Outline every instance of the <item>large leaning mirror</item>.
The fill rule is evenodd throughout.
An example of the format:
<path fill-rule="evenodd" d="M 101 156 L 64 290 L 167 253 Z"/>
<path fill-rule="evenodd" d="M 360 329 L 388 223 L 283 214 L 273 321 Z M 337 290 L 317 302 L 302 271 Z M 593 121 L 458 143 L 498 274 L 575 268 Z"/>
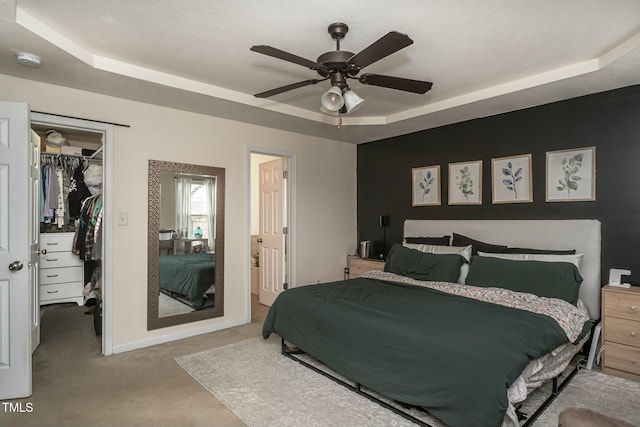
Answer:
<path fill-rule="evenodd" d="M 147 329 L 151 330 L 220 316 L 224 315 L 224 218 L 225 168 L 152 160 L 148 162 L 148 278 Z"/>

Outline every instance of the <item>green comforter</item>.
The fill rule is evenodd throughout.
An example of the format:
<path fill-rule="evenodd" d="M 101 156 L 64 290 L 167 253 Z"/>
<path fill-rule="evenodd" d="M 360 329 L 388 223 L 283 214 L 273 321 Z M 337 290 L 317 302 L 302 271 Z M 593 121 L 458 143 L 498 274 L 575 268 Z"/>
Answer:
<path fill-rule="evenodd" d="M 433 289 L 366 278 L 357 278 L 343 281 L 292 288 L 280 294 L 269 311 L 263 326 L 263 338 L 275 333 L 345 376 L 392 399 L 422 407 L 452 427 L 501 426 L 508 405 L 507 389 L 531 360 L 536 359 L 568 341 L 567 336 L 555 320 L 544 315 L 450 294 Z"/>
<path fill-rule="evenodd" d="M 201 308 L 204 302 L 203 298 L 206 290 L 215 283 L 215 254 L 207 253 L 192 254 L 164 255 L 159 257 L 159 276 L 160 288 L 167 291 L 178 293 L 188 298 L 195 308 Z"/>

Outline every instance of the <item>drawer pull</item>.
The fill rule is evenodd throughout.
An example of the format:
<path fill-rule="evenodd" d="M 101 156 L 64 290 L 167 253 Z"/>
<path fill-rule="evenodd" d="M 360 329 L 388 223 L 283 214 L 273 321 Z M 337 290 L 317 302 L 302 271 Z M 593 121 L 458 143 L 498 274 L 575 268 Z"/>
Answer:
<path fill-rule="evenodd" d="M 634 305 L 632 306 L 630 306 L 630 310 L 632 311 L 636 311 L 637 307 Z"/>
<path fill-rule="evenodd" d="M 636 359 L 632 359 L 630 360 L 631 364 L 635 365 L 636 363 L 637 365 L 637 361 Z"/>
<path fill-rule="evenodd" d="M 54 294 L 60 292 L 57 290 L 53 291 L 47 291 L 48 294 Z"/>
<path fill-rule="evenodd" d="M 52 259 L 46 259 L 46 261 L 53 262 L 58 261 L 58 259 L 56 258 Z"/>
<path fill-rule="evenodd" d="M 48 275 L 45 277 L 52 278 L 58 277 L 58 274 L 53 274 L 55 275 Z"/>
<path fill-rule="evenodd" d="M 629 334 L 633 337 L 636 337 L 637 334 L 636 331 L 633 331 Z"/>
<path fill-rule="evenodd" d="M 58 245 L 58 243 L 56 242 L 52 242 L 54 243 L 46 243 L 46 245 L 53 246 Z"/>

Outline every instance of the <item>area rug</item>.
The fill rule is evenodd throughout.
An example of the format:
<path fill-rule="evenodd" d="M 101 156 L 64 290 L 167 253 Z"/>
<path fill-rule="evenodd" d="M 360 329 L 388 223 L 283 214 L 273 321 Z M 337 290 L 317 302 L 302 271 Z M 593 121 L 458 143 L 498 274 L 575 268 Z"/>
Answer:
<path fill-rule="evenodd" d="M 640 383 L 595 371 L 581 370 L 553 402 L 543 413 L 533 425 L 537 427 L 550 426 L 556 426 L 560 412 L 567 407 L 582 407 L 626 421 L 633 425 L 640 426 Z"/>
<path fill-rule="evenodd" d="M 354 426 L 385 426 L 414 427 L 414 423 L 353 392 L 325 377 L 280 354 L 280 338 L 273 335 L 267 340 L 257 338 L 177 358 L 176 362 L 188 373 L 250 427 L 267 426 Z M 619 413 L 606 412 L 632 422 L 640 418 L 640 408 L 631 407 L 638 404 L 640 388 L 633 382 L 590 371 L 581 371 L 534 425 L 538 427 L 557 426 L 558 413 L 566 406 L 582 406 L 594 409 L 609 405 L 601 394 L 612 394 L 613 389 L 630 393 L 635 400 L 631 399 L 620 405 L 631 418 L 620 417 Z M 410 410 L 411 414 L 435 427 L 447 427 L 442 422 L 420 411 Z M 534 400 L 540 400 L 540 396 L 532 396 Z M 583 393 L 586 388 L 592 391 Z"/>

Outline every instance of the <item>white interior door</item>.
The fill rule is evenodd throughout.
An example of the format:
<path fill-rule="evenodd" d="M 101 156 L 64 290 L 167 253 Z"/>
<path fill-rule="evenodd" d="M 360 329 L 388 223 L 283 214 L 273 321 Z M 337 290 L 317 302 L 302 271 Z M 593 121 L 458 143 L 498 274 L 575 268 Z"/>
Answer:
<path fill-rule="evenodd" d="M 31 396 L 32 378 L 32 314 L 34 306 L 30 298 L 33 292 L 31 280 L 33 267 L 29 265 L 31 260 L 29 234 L 31 228 L 29 212 L 30 195 L 29 176 L 30 125 L 29 120 L 29 108 L 27 104 L 0 102 L 0 400 Z"/>
<path fill-rule="evenodd" d="M 278 294 L 284 289 L 285 277 L 285 241 L 283 231 L 283 213 L 284 209 L 283 186 L 283 158 L 259 164 L 259 241 L 260 264 L 259 289 L 259 302 L 264 305 L 271 306 Z"/>

